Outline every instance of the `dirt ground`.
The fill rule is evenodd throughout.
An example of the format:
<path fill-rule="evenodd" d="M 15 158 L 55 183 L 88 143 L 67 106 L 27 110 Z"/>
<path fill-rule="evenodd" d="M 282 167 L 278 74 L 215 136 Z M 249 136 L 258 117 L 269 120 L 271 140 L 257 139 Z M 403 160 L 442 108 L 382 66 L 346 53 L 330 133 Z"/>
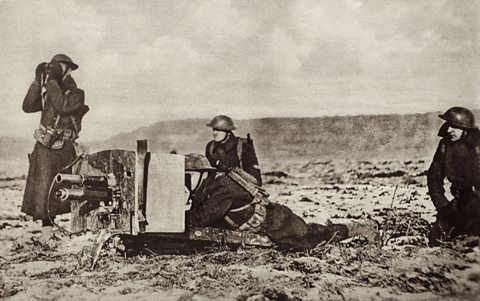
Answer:
<path fill-rule="evenodd" d="M 349 161 L 345 160 L 315 161 L 301 160 L 277 163 L 268 163 L 263 166 L 265 186 L 272 200 L 286 205 L 309 222 L 352 220 L 367 217 L 375 218 L 381 224 L 384 246 L 380 248 L 366 244 L 360 237 L 337 244 L 323 244 L 312 250 L 290 253 L 273 249 L 242 248 L 232 252 L 221 246 L 195 255 L 157 255 L 144 253 L 127 259 L 106 247 L 95 269 L 90 272 L 91 252 L 97 234 L 89 233 L 71 238 L 57 232 L 60 239 L 51 249 L 38 244 L 40 225 L 19 212 L 25 182 L 26 162 L 12 161 L 0 163 L 0 298 L 7 300 L 262 300 L 480 300 L 480 238 L 465 237 L 436 248 L 427 247 L 425 236 L 434 217 L 434 209 L 426 193 L 425 172 L 429 163 L 427 159 L 402 161 Z M 69 228 L 69 215 L 57 218 L 60 224 Z"/>

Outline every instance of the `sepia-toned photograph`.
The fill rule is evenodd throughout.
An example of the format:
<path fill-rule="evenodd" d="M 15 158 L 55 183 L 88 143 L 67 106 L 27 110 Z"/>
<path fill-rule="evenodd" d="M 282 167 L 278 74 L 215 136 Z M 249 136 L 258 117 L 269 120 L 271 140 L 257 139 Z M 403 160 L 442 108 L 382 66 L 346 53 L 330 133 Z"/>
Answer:
<path fill-rule="evenodd" d="M 40 300 L 300 301 L 335 300 L 480 300 L 480 1 L 473 0 L 233 0 L 0 0 L 0 116 L 0 299 L 9 301 Z"/>

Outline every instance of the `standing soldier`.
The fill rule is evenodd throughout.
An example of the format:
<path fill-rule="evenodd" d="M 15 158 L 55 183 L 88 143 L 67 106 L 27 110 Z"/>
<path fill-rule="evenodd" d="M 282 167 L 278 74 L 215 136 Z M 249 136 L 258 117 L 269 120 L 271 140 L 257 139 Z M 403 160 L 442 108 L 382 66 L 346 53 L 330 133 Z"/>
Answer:
<path fill-rule="evenodd" d="M 429 236 L 430 244 L 437 245 L 441 239 L 454 237 L 463 234 L 480 235 L 480 131 L 476 128 L 473 113 L 464 107 L 452 107 L 439 117 L 445 121 L 439 131 L 438 136 L 442 137 L 427 174 L 427 181 L 429 194 L 437 210 L 437 219 L 433 226 Z M 444 184 L 445 177 L 451 182 L 450 190 L 454 199 L 450 202 L 445 195 Z"/>
<path fill-rule="evenodd" d="M 47 243 L 53 236 L 53 221 L 56 215 L 66 213 L 70 211 L 68 202 L 63 204 L 55 198 L 48 199 L 50 186 L 55 175 L 68 165 L 76 156 L 74 144 L 81 129 L 81 120 L 89 109 L 84 103 L 84 91 L 78 88 L 70 73 L 78 68 L 71 58 L 63 54 L 56 54 L 49 63 L 43 62 L 38 65 L 35 71 L 35 79 L 28 90 L 23 102 L 23 111 L 27 113 L 41 112 L 40 124 L 34 135 L 36 142 L 33 152 L 29 156 L 30 163 L 27 180 L 21 211 L 32 216 L 35 220 L 42 219 L 42 239 Z"/>
<path fill-rule="evenodd" d="M 262 182 L 260 171 L 256 154 L 254 149 L 253 142 L 248 134 L 246 139 L 237 137 L 231 132 L 236 129 L 232 119 L 225 115 L 217 115 L 206 125 L 212 128 L 213 132 L 213 140 L 208 143 L 206 149 L 206 155 L 211 165 L 216 166 L 216 161 L 220 161 L 221 163 L 229 168 L 234 168 L 239 167 L 255 178 L 257 184 L 261 186 Z"/>

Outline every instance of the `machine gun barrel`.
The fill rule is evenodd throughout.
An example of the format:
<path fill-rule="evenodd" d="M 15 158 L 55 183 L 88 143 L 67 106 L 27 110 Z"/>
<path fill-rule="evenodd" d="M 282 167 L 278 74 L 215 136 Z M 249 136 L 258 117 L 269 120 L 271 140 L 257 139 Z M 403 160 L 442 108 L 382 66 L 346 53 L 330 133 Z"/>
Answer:
<path fill-rule="evenodd" d="M 66 174 L 59 174 L 55 177 L 55 181 L 58 183 L 66 183 L 71 184 L 82 185 L 84 181 L 84 177 L 82 175 Z"/>
<path fill-rule="evenodd" d="M 114 177 L 106 176 L 87 176 L 71 174 L 59 174 L 55 177 L 55 181 L 58 183 L 72 184 L 84 186 L 95 187 L 112 187 L 116 185 L 116 181 Z"/>
<path fill-rule="evenodd" d="M 60 188 L 56 193 L 57 197 L 62 201 L 71 200 L 91 200 L 108 201 L 112 200 L 112 191 L 109 189 L 100 190 L 102 189 L 95 189 L 95 190 L 84 188 Z"/>

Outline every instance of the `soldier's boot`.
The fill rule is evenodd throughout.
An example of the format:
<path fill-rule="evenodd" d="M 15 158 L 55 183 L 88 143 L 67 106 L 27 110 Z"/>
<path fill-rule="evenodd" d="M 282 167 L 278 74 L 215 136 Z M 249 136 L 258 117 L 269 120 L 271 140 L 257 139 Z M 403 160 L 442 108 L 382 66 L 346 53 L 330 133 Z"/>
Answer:
<path fill-rule="evenodd" d="M 41 242 L 45 244 L 49 244 L 47 243 L 52 240 L 54 236 L 53 229 L 53 227 L 51 226 L 43 226 L 41 232 Z"/>
<path fill-rule="evenodd" d="M 365 238 L 370 243 L 380 246 L 381 244 L 380 230 L 380 226 L 378 222 L 374 220 L 370 219 L 364 220 L 355 220 L 345 223 L 348 230 L 348 237 L 361 236 Z"/>
<path fill-rule="evenodd" d="M 50 249 L 55 249 L 59 244 L 61 239 L 56 236 L 53 230 L 53 226 L 43 226 L 42 228 L 42 232 L 41 237 L 39 241 L 43 247 L 43 248 Z"/>
<path fill-rule="evenodd" d="M 451 223 L 444 221 L 442 221 L 442 222 L 437 219 L 432 225 L 432 226 L 428 235 L 429 245 L 430 247 L 439 246 L 444 242 L 448 241 L 449 240 L 453 237 L 454 227 Z"/>
<path fill-rule="evenodd" d="M 333 223 L 331 224 L 327 224 L 328 229 L 330 234 L 330 238 L 329 239 L 333 242 L 339 242 L 347 238 L 348 238 L 348 228 L 343 224 L 337 224 Z"/>
<path fill-rule="evenodd" d="M 339 224 L 332 224 L 324 225 L 313 223 L 308 223 L 308 229 L 307 233 L 303 239 L 305 244 L 313 248 L 320 243 L 333 242 L 338 242 L 348 237 L 348 230 L 345 225 Z"/>

